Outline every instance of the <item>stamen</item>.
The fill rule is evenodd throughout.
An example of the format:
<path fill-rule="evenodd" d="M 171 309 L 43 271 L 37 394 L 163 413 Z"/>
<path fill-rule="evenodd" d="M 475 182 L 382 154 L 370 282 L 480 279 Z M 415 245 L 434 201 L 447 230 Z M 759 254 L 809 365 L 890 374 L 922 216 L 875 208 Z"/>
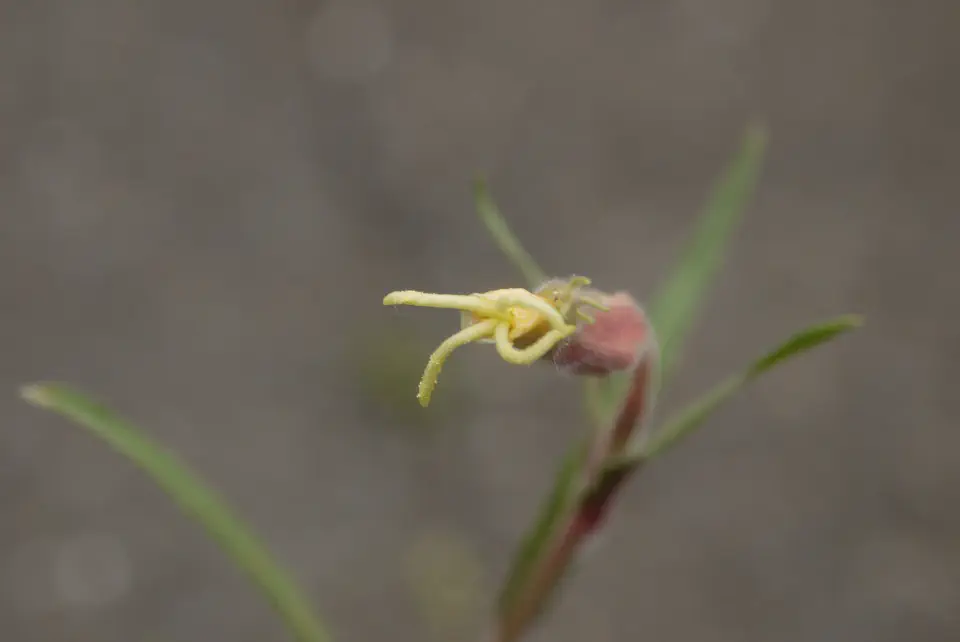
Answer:
<path fill-rule="evenodd" d="M 496 293 L 495 304 L 500 312 L 505 311 L 511 307 L 520 307 L 540 313 L 555 330 L 563 330 L 568 325 L 559 311 L 540 297 L 528 291 L 522 290 L 511 290 Z"/>
<path fill-rule="evenodd" d="M 517 349 L 509 340 L 509 326 L 501 324 L 496 327 L 495 335 L 498 354 L 507 362 L 517 365 L 529 365 L 540 359 L 558 343 L 575 331 L 575 326 L 567 326 L 562 330 L 550 330 L 531 345 L 523 349 Z"/>
<path fill-rule="evenodd" d="M 437 384 L 440 372 L 445 361 L 456 348 L 493 334 L 495 327 L 507 327 L 495 319 L 488 319 L 466 328 L 448 338 L 434 351 L 430 357 L 420 382 L 417 396 L 421 406 L 428 407 L 432 393 Z"/>
<path fill-rule="evenodd" d="M 607 312 L 610 310 L 609 306 L 602 303 L 595 298 L 583 296 L 584 297 L 579 297 L 579 303 L 585 305 L 589 306 L 601 311 Z"/>
<path fill-rule="evenodd" d="M 578 308 L 576 312 L 576 316 L 587 323 L 591 324 L 595 322 L 595 318 L 591 315 Z"/>
<path fill-rule="evenodd" d="M 509 320 L 509 315 L 505 314 L 495 303 L 476 294 L 468 295 L 448 295 L 427 293 L 416 291 L 398 291 L 389 293 L 384 299 L 384 305 L 409 305 L 414 306 L 464 310 L 476 313 L 483 316 L 499 318 L 505 320 Z"/>

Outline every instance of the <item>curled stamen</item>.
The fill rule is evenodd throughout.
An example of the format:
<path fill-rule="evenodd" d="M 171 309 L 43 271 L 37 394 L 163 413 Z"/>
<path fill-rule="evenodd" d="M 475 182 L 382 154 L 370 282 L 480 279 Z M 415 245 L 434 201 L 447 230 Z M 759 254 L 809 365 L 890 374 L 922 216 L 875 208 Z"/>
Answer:
<path fill-rule="evenodd" d="M 539 313 L 546 319 L 553 329 L 560 330 L 568 325 L 559 311 L 542 298 L 528 291 L 520 289 L 510 289 L 491 292 L 480 296 L 487 296 L 494 295 L 498 310 L 502 312 L 512 307 L 519 307 Z"/>
<path fill-rule="evenodd" d="M 575 331 L 575 327 L 569 326 L 563 330 L 551 329 L 532 344 L 522 349 L 516 348 L 509 336 L 509 328 L 502 324 L 496 327 L 495 336 L 498 354 L 507 362 L 517 365 L 530 365 L 543 357 L 562 340 L 570 335 Z"/>
<path fill-rule="evenodd" d="M 443 364 L 455 349 L 484 337 L 491 335 L 497 327 L 505 327 L 495 319 L 488 319 L 464 329 L 445 340 L 431 355 L 419 385 L 417 397 L 422 407 L 427 407 L 437 383 Z"/>

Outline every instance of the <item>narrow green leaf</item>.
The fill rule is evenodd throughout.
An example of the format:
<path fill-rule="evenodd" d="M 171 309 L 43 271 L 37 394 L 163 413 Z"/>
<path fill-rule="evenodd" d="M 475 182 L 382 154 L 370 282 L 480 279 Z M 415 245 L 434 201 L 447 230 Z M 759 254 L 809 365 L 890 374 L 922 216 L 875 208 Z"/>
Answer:
<path fill-rule="evenodd" d="M 675 270 L 654 299 L 650 309 L 651 319 L 660 341 L 662 362 L 665 377 L 676 365 L 683 344 L 702 304 L 709 286 L 721 266 L 733 232 L 742 218 L 759 176 L 766 142 L 765 130 L 758 126 L 753 126 L 748 129 L 739 152 L 714 190 L 702 216 Z"/>
<path fill-rule="evenodd" d="M 710 285 L 721 266 L 732 234 L 741 220 L 760 173 L 766 141 L 766 133 L 762 127 L 755 125 L 748 128 L 738 152 L 714 188 L 701 216 L 672 274 L 662 285 L 649 307 L 650 318 L 658 337 L 661 353 L 661 381 L 665 383 L 676 367 L 682 346 L 697 315 Z M 609 377 L 587 391 L 588 405 L 596 409 L 596 421 L 607 424 L 614 416 L 629 385 L 630 373 L 623 373 Z"/>
<path fill-rule="evenodd" d="M 851 314 L 841 316 L 832 320 L 815 325 L 795 334 L 777 348 L 771 351 L 753 363 L 745 375 L 751 379 L 757 377 L 780 363 L 814 348 L 833 339 L 843 333 L 858 328 L 863 325 L 863 317 Z"/>
<path fill-rule="evenodd" d="M 510 229 L 489 191 L 484 179 L 478 178 L 475 182 L 474 188 L 475 194 L 475 205 L 480 218 L 501 250 L 521 273 L 530 288 L 536 287 L 543 283 L 548 278 Z"/>
<path fill-rule="evenodd" d="M 74 390 L 60 385 L 36 384 L 22 388 L 21 395 L 31 404 L 57 413 L 80 424 L 139 467 L 187 514 L 203 526 L 211 537 L 256 584 L 283 620 L 294 638 L 300 642 L 327 642 L 331 639 L 293 582 L 273 559 L 267 549 L 227 507 L 224 502 L 171 453 L 143 436 L 138 429 L 108 409 Z"/>
<path fill-rule="evenodd" d="M 586 456 L 588 443 L 584 442 L 569 452 L 562 464 L 551 492 L 547 499 L 542 505 L 537 520 L 525 537 L 512 563 L 499 597 L 499 609 L 502 616 L 508 614 L 527 585 L 533 573 L 538 567 L 569 511 L 577 494 L 582 462 Z"/>
<path fill-rule="evenodd" d="M 662 428 L 654 432 L 651 439 L 623 457 L 618 459 L 614 466 L 635 464 L 662 454 L 696 429 L 724 403 L 728 401 L 745 386 L 762 374 L 788 360 L 825 343 L 844 333 L 860 326 L 863 322 L 859 316 L 847 315 L 809 328 L 796 334 L 779 346 L 757 360 L 742 372 L 725 380 L 698 400 L 687 407 L 665 423 Z"/>

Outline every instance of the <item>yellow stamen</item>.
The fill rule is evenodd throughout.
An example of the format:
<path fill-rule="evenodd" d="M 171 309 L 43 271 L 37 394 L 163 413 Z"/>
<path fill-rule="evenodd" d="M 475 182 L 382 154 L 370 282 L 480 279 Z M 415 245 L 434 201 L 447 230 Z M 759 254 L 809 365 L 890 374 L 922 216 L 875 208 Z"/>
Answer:
<path fill-rule="evenodd" d="M 560 312 L 541 297 L 522 289 L 507 289 L 492 291 L 478 296 L 494 299 L 498 310 L 506 311 L 510 308 L 517 307 L 540 313 L 553 328 L 559 330 L 568 325 Z"/>
<path fill-rule="evenodd" d="M 536 342 L 523 349 L 516 348 L 510 339 L 508 326 L 501 324 L 496 326 L 495 336 L 498 353 L 506 362 L 518 365 L 529 365 L 539 360 L 562 340 L 572 334 L 575 330 L 575 326 L 569 326 L 563 330 L 556 330 L 552 329 L 539 338 Z"/>
<path fill-rule="evenodd" d="M 464 329 L 445 340 L 433 353 L 430 357 L 420 382 L 417 396 L 421 406 L 428 407 L 432 393 L 436 386 L 444 362 L 456 348 L 492 334 L 499 323 L 496 319 L 489 319 Z"/>
<path fill-rule="evenodd" d="M 383 305 L 406 305 L 463 310 L 472 312 L 480 316 L 508 319 L 508 315 L 497 306 L 496 302 L 481 298 L 481 295 L 447 295 L 426 293 L 417 291 L 398 291 L 387 294 L 383 301 Z"/>

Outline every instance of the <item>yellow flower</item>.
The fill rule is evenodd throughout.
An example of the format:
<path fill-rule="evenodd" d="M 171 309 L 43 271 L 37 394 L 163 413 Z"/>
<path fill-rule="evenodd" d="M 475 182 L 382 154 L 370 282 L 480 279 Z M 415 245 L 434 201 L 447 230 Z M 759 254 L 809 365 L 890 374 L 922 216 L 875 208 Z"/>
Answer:
<path fill-rule="evenodd" d="M 462 317 L 461 330 L 444 341 L 431 355 L 419 385 L 418 400 L 424 408 L 428 405 L 444 362 L 456 348 L 475 341 L 494 343 L 500 356 L 507 362 L 519 365 L 529 365 L 541 359 L 562 341 L 575 332 L 577 318 L 591 323 L 593 319 L 580 309 L 581 304 L 604 309 L 599 302 L 580 295 L 579 290 L 591 282 L 584 277 L 573 277 L 567 281 L 551 280 L 533 292 L 519 288 L 502 289 L 467 295 L 448 295 L 409 291 L 392 292 L 384 298 L 384 305 L 407 305 L 461 310 Z"/>

